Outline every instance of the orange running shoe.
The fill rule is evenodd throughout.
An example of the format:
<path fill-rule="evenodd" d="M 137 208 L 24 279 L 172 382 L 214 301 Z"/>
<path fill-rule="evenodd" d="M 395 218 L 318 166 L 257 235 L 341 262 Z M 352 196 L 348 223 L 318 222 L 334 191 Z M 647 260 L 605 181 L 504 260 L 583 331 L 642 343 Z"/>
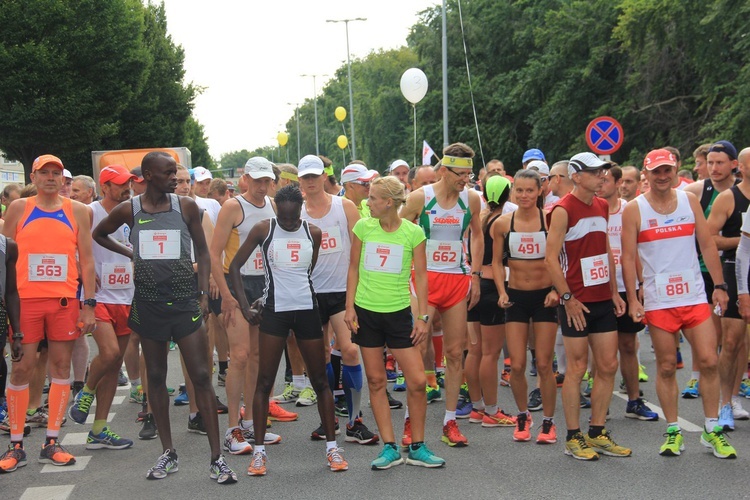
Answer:
<path fill-rule="evenodd" d="M 468 440 L 460 431 L 455 420 L 450 420 L 443 428 L 443 435 L 441 438 L 442 441 L 452 447 L 463 447 L 468 445 Z"/>
<path fill-rule="evenodd" d="M 8 449 L 0 458 L 0 473 L 9 473 L 15 471 L 19 467 L 24 467 L 27 463 L 26 458 L 26 454 L 20 443 L 11 444 Z"/>
<path fill-rule="evenodd" d="M 404 430 L 401 443 L 402 448 L 407 449 L 412 443 L 412 438 L 411 431 L 410 418 L 407 417 L 404 422 Z"/>
<path fill-rule="evenodd" d="M 288 411 L 283 408 L 275 401 L 269 401 L 269 405 L 268 416 L 269 419 L 281 422 L 290 422 L 298 420 L 298 414 L 294 412 Z"/>
<path fill-rule="evenodd" d="M 42 463 L 52 464 L 58 466 L 63 466 L 72 465 L 76 463 L 75 457 L 69 453 L 58 443 L 56 439 L 51 439 L 48 443 L 43 446 L 38 461 Z"/>
<path fill-rule="evenodd" d="M 508 369 L 504 369 L 501 375 L 500 384 L 502 386 L 509 387 L 510 385 L 510 370 Z"/>
<path fill-rule="evenodd" d="M 516 418 L 516 427 L 513 433 L 513 437 L 514 441 L 525 442 L 530 441 L 531 439 L 530 429 L 533 424 L 530 416 L 526 412 L 519 414 Z"/>
<path fill-rule="evenodd" d="M 492 415 L 485 413 L 482 422 L 482 427 L 512 427 L 516 426 L 516 417 L 510 415 L 505 413 L 500 409 L 498 408 L 497 412 Z"/>
<path fill-rule="evenodd" d="M 469 422 L 472 423 L 482 423 L 485 415 L 485 413 L 484 409 L 480 410 L 472 409 L 472 411 L 469 417 Z"/>
<path fill-rule="evenodd" d="M 336 472 L 344 471 L 348 470 L 348 464 L 344 458 L 343 459 L 342 449 L 337 447 L 332 449 L 327 452 L 327 461 L 331 471 Z"/>
<path fill-rule="evenodd" d="M 554 444 L 557 442 L 556 427 L 552 420 L 546 419 L 543 422 L 541 431 L 538 435 L 536 440 L 537 444 Z"/>
<path fill-rule="evenodd" d="M 253 476 L 263 476 L 267 474 L 267 470 L 266 466 L 267 458 L 266 454 L 262 452 L 256 451 L 253 455 L 249 466 L 248 467 L 248 475 Z"/>

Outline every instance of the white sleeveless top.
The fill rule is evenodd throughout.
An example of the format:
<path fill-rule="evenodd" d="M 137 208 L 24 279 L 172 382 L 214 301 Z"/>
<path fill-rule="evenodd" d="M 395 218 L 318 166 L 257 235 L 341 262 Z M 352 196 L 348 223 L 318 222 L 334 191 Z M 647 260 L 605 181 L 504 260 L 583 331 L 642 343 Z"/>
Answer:
<path fill-rule="evenodd" d="M 312 263 L 313 243 L 307 221 L 303 220 L 298 229 L 293 232 L 288 232 L 279 226 L 276 218 L 272 218 L 267 236 L 261 245 L 265 268 L 266 284 L 262 301 L 264 305 L 275 312 L 311 310 L 317 305 L 312 284 L 310 267 Z"/>
<path fill-rule="evenodd" d="M 634 199 L 638 204 L 641 217 L 640 229 L 637 237 L 639 254 L 643 267 L 644 289 L 644 310 L 649 311 L 701 304 L 706 302 L 704 287 L 696 249 L 695 230 L 695 218 L 686 193 L 675 189 L 677 197 L 677 209 L 669 215 L 662 215 L 653 210 L 643 194 Z"/>
<path fill-rule="evenodd" d="M 238 236 L 238 247 L 242 245 L 247 238 L 253 226 L 262 220 L 274 218 L 276 214 L 273 209 L 271 201 L 267 195 L 264 199 L 264 206 L 260 208 L 247 201 L 243 196 L 238 196 L 237 199 L 243 212 L 243 219 L 241 223 L 234 228 L 237 232 Z M 241 275 L 254 276 L 263 276 L 264 274 L 262 253 L 260 247 L 256 247 L 253 251 L 248 259 L 243 265 L 240 270 Z"/>
<path fill-rule="evenodd" d="M 133 278 L 133 266 L 131 260 L 124 256 L 106 249 L 93 240 L 92 251 L 95 264 L 96 274 L 100 282 L 100 286 L 95 295 L 97 302 L 105 304 L 113 304 L 128 305 L 132 303 L 135 289 Z M 124 224 L 109 237 L 132 249 L 132 244 L 130 240 L 130 227 Z M 108 214 L 99 201 L 95 201 L 89 205 L 93 212 L 92 231 Z"/>
<path fill-rule="evenodd" d="M 625 292 L 624 283 L 622 273 L 621 256 L 622 250 L 621 243 L 622 221 L 622 215 L 626 205 L 627 201 L 623 199 L 619 199 L 620 206 L 617 212 L 613 213 L 609 212 L 608 227 L 608 234 L 610 247 L 615 261 L 615 272 L 618 292 Z"/>
<path fill-rule="evenodd" d="M 321 229 L 322 233 L 321 245 L 319 250 L 317 263 L 312 273 L 312 280 L 316 293 L 346 292 L 351 243 L 348 228 L 348 221 L 344 211 L 342 198 L 332 195 L 330 211 L 320 219 L 310 217 L 303 203 L 301 217 Z"/>
<path fill-rule="evenodd" d="M 463 237 L 471 219 L 468 190 L 461 191 L 455 205 L 447 209 L 443 208 L 439 205 L 432 185 L 426 185 L 422 187 L 425 197 L 424 206 L 418 220 L 419 225 L 423 228 L 427 240 L 426 244 L 427 270 L 443 273 L 468 275 L 470 271 L 466 256 L 466 252 Z"/>

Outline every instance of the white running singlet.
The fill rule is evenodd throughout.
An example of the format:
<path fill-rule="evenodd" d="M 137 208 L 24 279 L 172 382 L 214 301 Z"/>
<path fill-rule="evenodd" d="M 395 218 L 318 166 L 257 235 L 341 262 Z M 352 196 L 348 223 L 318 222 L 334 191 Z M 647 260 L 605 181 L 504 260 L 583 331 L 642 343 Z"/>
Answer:
<path fill-rule="evenodd" d="M 348 222 L 341 197 L 331 196 L 331 208 L 326 215 L 318 219 L 309 215 L 304 204 L 302 207 L 301 218 L 320 228 L 322 232 L 321 244 L 316 265 L 312 273 L 313 284 L 316 293 L 346 292 L 347 278 L 350 256 L 351 242 L 349 237 Z"/>

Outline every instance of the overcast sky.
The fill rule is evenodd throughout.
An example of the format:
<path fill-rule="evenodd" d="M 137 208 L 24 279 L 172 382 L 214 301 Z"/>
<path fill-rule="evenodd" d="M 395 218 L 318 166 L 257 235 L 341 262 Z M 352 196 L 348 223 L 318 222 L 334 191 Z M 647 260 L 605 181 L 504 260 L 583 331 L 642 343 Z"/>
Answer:
<path fill-rule="evenodd" d="M 197 99 L 194 114 L 205 128 L 211 155 L 218 160 L 222 153 L 276 144 L 276 136 L 294 112 L 294 106 L 286 103 L 302 103 L 313 96 L 313 79 L 299 76 L 303 74 L 333 75 L 336 69 L 346 62 L 346 35 L 344 23 L 332 24 L 325 20 L 364 17 L 367 21 L 349 23 L 349 41 L 352 57 L 363 58 L 373 50 L 394 48 L 404 45 L 411 26 L 417 22 L 419 12 L 440 2 L 436 0 L 293 0 L 270 2 L 239 0 L 164 0 L 167 14 L 168 29 L 175 43 L 181 45 L 185 51 L 186 80 L 206 88 Z M 318 94 L 329 77 L 320 76 L 316 79 Z M 348 109 L 348 101 L 342 104 Z"/>

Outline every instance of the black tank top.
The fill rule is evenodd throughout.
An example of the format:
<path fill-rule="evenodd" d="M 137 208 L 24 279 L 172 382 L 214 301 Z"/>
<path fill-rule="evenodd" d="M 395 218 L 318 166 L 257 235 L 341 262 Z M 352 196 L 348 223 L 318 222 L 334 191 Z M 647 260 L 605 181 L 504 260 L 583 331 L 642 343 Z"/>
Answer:
<path fill-rule="evenodd" d="M 516 232 L 514 225 L 515 212 L 512 213 L 511 220 L 510 229 L 508 234 L 505 239 L 504 244 L 504 259 L 514 259 L 514 257 L 511 257 L 510 240 L 510 234 Z M 539 232 L 543 233 L 546 241 L 547 232 L 545 228 L 544 213 L 542 209 L 538 209 L 540 217 L 540 228 Z M 540 260 L 538 259 L 524 259 L 527 260 Z"/>
<path fill-rule="evenodd" d="M 491 265 L 493 257 L 493 240 L 491 236 L 490 232 L 492 225 L 503 213 L 500 213 L 488 221 L 488 222 L 484 231 L 484 248 L 483 265 Z"/>
<path fill-rule="evenodd" d="M 740 236 L 743 219 L 743 214 L 747 212 L 750 205 L 750 199 L 746 198 L 737 185 L 730 188 L 734 198 L 734 208 L 731 214 L 727 219 L 721 231 L 722 236 L 730 238 Z M 723 251 L 724 260 L 728 262 L 734 262 L 736 254 L 736 248 Z"/>

